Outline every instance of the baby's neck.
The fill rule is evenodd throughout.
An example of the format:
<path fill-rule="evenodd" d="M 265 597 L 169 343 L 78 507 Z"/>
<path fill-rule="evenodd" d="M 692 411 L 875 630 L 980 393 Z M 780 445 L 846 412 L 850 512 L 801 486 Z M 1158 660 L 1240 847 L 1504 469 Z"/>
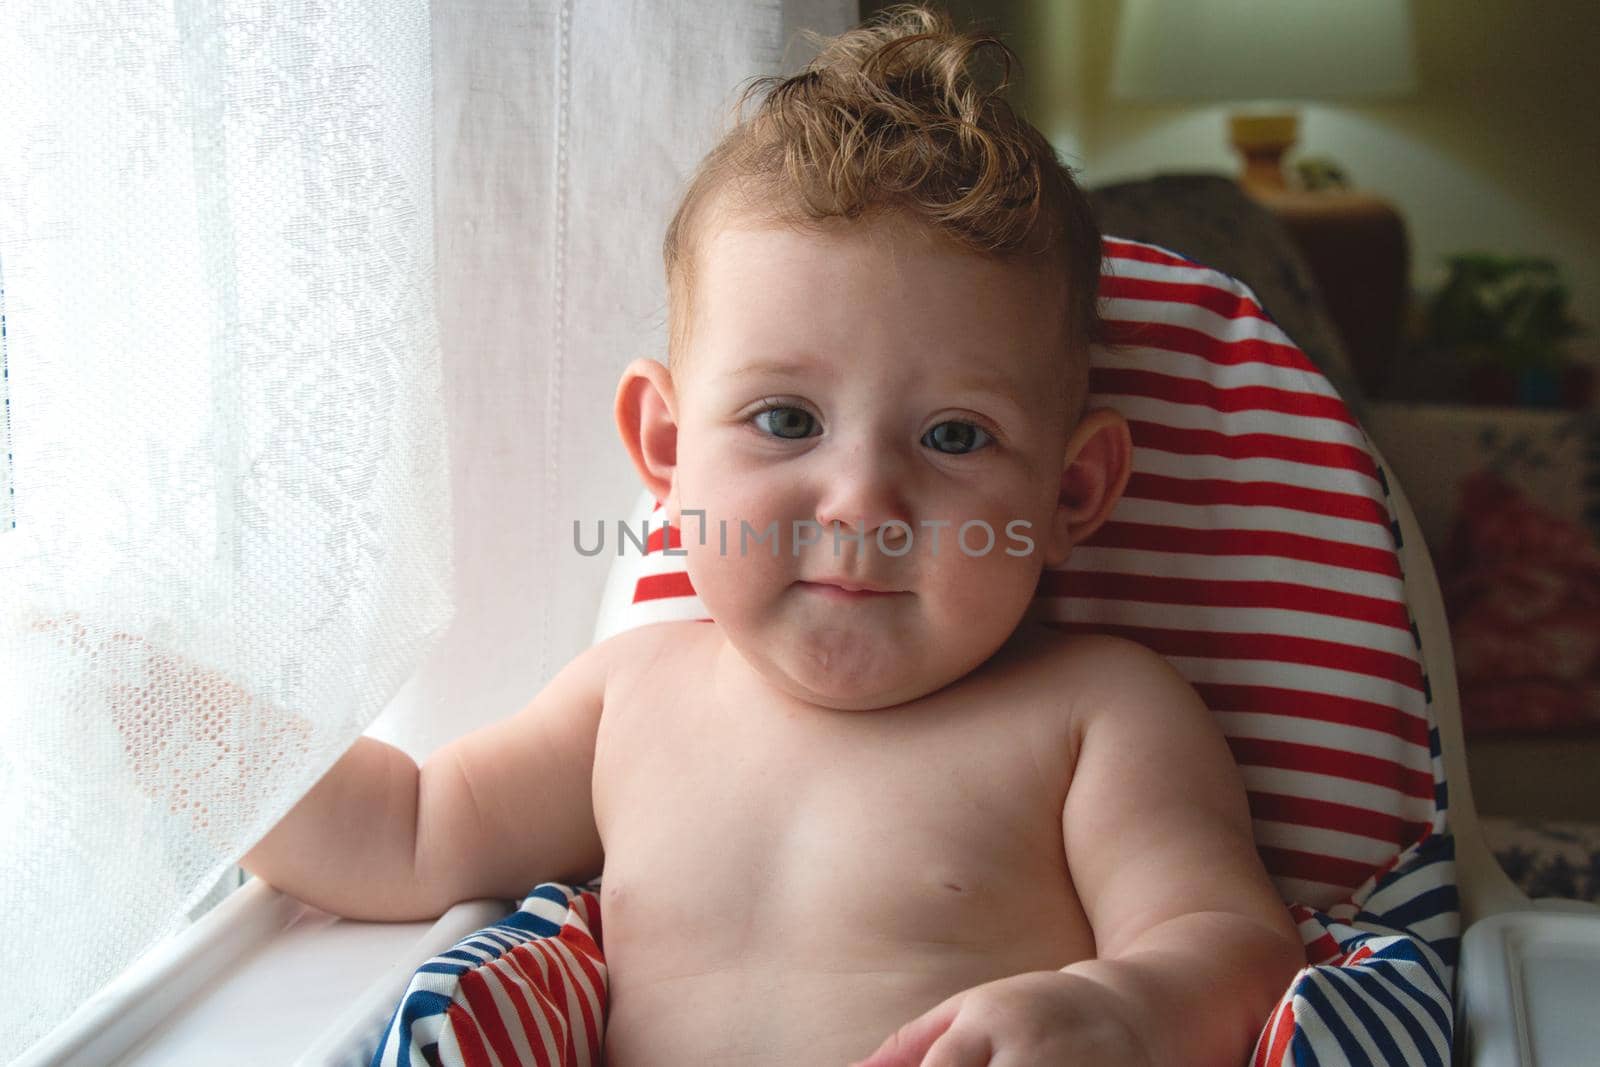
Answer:
<path fill-rule="evenodd" d="M 787 683 L 787 679 L 772 676 L 744 655 L 719 623 L 711 622 L 716 631 L 717 646 L 711 680 L 712 693 L 722 700 L 735 702 L 739 706 L 768 707 L 784 715 L 850 716 L 887 715 L 915 706 L 933 693 L 967 679 L 986 673 L 1013 656 L 1023 652 L 1042 636 L 1048 637 L 1052 632 L 1046 624 L 1024 620 L 999 649 L 970 673 L 944 684 L 930 678 L 926 685 L 915 689 L 910 697 L 892 702 L 867 706 L 842 706 L 837 702 L 819 699 Z"/>

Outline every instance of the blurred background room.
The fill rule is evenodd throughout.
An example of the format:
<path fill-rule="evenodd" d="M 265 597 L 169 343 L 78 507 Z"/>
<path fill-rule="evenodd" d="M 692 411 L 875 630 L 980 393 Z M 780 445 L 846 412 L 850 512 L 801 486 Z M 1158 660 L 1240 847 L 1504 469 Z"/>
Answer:
<path fill-rule="evenodd" d="M 946 0 L 951 15 L 1001 36 L 1022 60 L 1010 98 L 1092 190 L 1106 232 L 1160 244 L 1244 279 L 1283 328 L 1344 392 L 1415 504 L 1446 593 L 1461 684 L 1474 792 L 1503 864 L 1535 895 L 1594 896 L 1600 891 L 1600 451 L 1594 382 L 1600 347 L 1600 210 L 1591 173 L 1600 159 L 1600 115 L 1593 106 L 1593 50 L 1600 41 L 1600 6 L 1585 0 L 1530 5 L 1498 0 Z M 862 16 L 888 5 L 863 0 Z"/>

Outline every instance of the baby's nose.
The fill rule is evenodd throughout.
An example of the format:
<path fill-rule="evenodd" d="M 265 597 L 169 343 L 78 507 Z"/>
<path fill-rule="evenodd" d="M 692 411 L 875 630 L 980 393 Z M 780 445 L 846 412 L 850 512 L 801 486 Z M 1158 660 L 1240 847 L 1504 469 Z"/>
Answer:
<path fill-rule="evenodd" d="M 879 450 L 860 448 L 852 451 L 840 469 L 832 473 L 825 488 L 818 498 L 815 520 L 826 529 L 836 523 L 853 533 L 871 536 L 882 530 L 885 541 L 891 542 L 903 539 L 903 531 L 910 528 L 911 518 L 904 468 L 892 455 Z"/>

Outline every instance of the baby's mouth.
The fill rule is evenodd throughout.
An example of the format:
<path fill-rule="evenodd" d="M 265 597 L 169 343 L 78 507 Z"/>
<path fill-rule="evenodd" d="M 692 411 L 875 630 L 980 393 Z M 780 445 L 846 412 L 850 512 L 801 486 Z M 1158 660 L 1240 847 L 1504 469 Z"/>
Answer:
<path fill-rule="evenodd" d="M 801 588 L 821 595 L 839 599 L 860 599 L 881 598 L 908 595 L 905 591 L 893 589 L 878 583 L 865 582 L 858 580 L 834 579 L 820 579 L 809 581 L 800 581 L 796 583 Z"/>

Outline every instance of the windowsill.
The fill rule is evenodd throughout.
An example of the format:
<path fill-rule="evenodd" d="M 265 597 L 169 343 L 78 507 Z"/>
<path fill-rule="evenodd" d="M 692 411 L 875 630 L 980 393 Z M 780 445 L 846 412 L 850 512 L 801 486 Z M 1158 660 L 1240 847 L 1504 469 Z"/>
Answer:
<path fill-rule="evenodd" d="M 17 1067 L 86 1064 L 127 1067 L 215 1062 L 222 1049 L 230 1065 L 280 1067 L 310 1053 L 331 1054 L 365 1043 L 370 1054 L 415 968 L 465 935 L 508 914 L 513 906 L 504 901 L 475 901 L 457 905 L 435 922 L 367 923 L 342 920 L 253 881 L 233 893 L 189 928 L 144 956 L 19 1059 Z"/>

